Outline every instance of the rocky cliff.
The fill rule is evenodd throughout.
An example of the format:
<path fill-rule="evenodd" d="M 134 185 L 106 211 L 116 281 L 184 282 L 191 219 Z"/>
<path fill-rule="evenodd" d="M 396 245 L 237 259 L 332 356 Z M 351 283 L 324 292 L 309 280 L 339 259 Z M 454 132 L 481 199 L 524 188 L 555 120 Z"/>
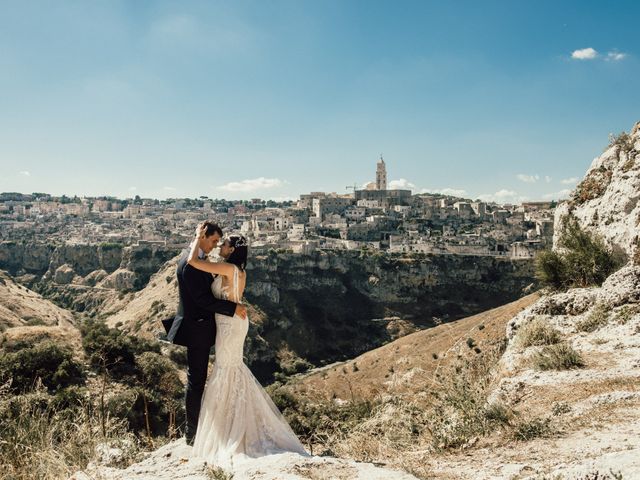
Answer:
<path fill-rule="evenodd" d="M 313 362 L 350 358 L 394 338 L 394 329 L 403 324 L 424 328 L 482 311 L 518 299 L 533 282 L 533 263 L 528 260 L 511 260 L 507 258 L 448 255 L 418 255 L 414 256 L 366 255 L 356 252 L 319 252 L 311 255 L 275 254 L 253 258 L 248 268 L 249 281 L 246 294 L 247 299 L 265 313 L 264 335 L 267 340 L 283 339 L 297 354 Z"/>
<path fill-rule="evenodd" d="M 133 289 L 141 289 L 146 285 L 151 275 L 157 272 L 164 264 L 178 253 L 178 249 L 154 245 L 126 246 L 119 244 L 66 244 L 54 245 L 37 242 L 10 242 L 0 242 L 0 269 L 8 272 L 15 277 L 26 277 L 27 281 L 36 282 L 40 279 L 60 284 L 74 283 L 78 284 L 95 285 L 97 272 L 105 272 L 102 278 L 119 270 L 131 272 L 130 279 L 125 282 L 112 282 L 108 288 Z"/>
<path fill-rule="evenodd" d="M 603 154 L 593 160 L 585 176 L 572 193 L 570 200 L 559 205 L 555 215 L 554 245 L 557 241 L 562 231 L 562 221 L 569 213 L 577 218 L 583 228 L 601 235 L 609 244 L 628 258 L 640 255 L 640 123 L 638 121 L 629 134 L 623 133 L 614 138 Z"/>

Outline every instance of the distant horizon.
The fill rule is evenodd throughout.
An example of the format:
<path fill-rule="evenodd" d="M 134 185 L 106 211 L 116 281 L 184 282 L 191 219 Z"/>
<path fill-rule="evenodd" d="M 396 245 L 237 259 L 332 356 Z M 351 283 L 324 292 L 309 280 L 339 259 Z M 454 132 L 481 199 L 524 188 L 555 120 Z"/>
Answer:
<path fill-rule="evenodd" d="M 35 194 L 45 195 L 58 199 L 64 197 L 68 199 L 101 199 L 121 201 L 135 200 L 137 196 L 141 200 L 152 200 L 162 202 L 166 202 L 183 200 L 206 201 L 245 202 L 250 202 L 254 200 L 259 200 L 265 202 L 273 201 L 275 203 L 296 203 L 299 199 L 299 195 L 297 199 L 275 200 L 270 198 L 254 197 L 247 199 L 239 199 L 219 197 L 212 197 L 201 195 L 190 197 L 171 197 L 165 198 L 145 197 L 137 195 L 130 197 L 121 197 L 110 195 L 72 195 L 64 194 L 58 195 L 45 192 L 33 192 L 29 193 L 9 191 L 2 191 L 0 196 L 9 195 L 14 195 L 32 196 Z M 474 201 L 481 201 L 486 203 L 507 204 L 538 203 L 559 203 L 564 199 L 531 200 L 525 200 L 521 202 L 514 203 L 510 202 L 502 202 L 486 201 L 471 197 L 462 197 L 444 193 L 416 192 L 412 192 L 412 196 L 419 195 L 427 195 L 457 198 Z M 326 194 L 349 195 L 348 193 L 328 192 L 321 192 Z M 300 195 L 310 194 L 311 192 L 307 192 Z M 312 192 L 320 192 L 315 190 Z"/>
<path fill-rule="evenodd" d="M 281 201 L 315 190 L 347 194 L 347 186 L 375 180 L 375 163 L 382 152 L 387 163 L 389 186 L 504 203 L 564 199 L 606 145 L 610 134 L 630 129 L 640 118 L 640 99 L 636 86 L 640 73 L 636 18 L 640 17 L 640 3 L 624 0 L 617 3 L 543 0 L 514 3 L 508 0 L 442 2 L 411 0 L 393 3 L 377 0 L 328 0 L 321 2 L 290 0 L 201 1 L 95 2 L 0 0 L 0 66 L 5 74 L 0 79 L 0 191 L 47 191 L 60 195 L 166 198 L 200 196 L 245 199 L 256 197 Z"/>

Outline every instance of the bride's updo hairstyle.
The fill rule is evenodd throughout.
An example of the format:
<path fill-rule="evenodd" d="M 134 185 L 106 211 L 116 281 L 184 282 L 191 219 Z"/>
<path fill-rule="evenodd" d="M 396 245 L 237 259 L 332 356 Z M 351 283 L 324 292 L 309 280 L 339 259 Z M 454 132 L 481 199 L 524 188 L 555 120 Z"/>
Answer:
<path fill-rule="evenodd" d="M 229 240 L 229 245 L 235 249 L 229 256 L 226 260 L 227 263 L 231 263 L 237 266 L 243 271 L 246 267 L 247 260 L 248 254 L 248 247 L 246 238 L 240 235 L 238 236 L 230 236 L 228 240 Z"/>

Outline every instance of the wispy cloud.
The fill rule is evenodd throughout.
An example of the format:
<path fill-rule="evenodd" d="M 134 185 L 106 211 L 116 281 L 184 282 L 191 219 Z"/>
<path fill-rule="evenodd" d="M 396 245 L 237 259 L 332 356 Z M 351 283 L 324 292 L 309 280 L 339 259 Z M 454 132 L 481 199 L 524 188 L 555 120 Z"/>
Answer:
<path fill-rule="evenodd" d="M 573 185 L 577 183 L 579 179 L 578 177 L 569 177 L 571 178 L 563 179 L 560 182 L 560 183 L 566 185 Z"/>
<path fill-rule="evenodd" d="M 552 177 L 547 175 L 544 178 L 544 179 L 546 183 L 550 183 L 552 179 Z"/>
<path fill-rule="evenodd" d="M 231 55 L 248 51 L 260 45 L 259 32 L 253 27 L 229 15 L 218 16 L 217 21 L 213 22 L 204 21 L 196 16 L 188 14 L 172 14 L 155 19 L 151 24 L 145 38 L 146 44 L 152 48 L 164 51 L 183 51 Z"/>
<path fill-rule="evenodd" d="M 389 182 L 389 189 L 407 189 L 414 190 L 418 187 L 415 187 L 417 186 L 406 179 L 402 178 L 398 180 L 393 180 Z"/>
<path fill-rule="evenodd" d="M 598 56 L 598 52 L 593 48 L 589 47 L 589 48 L 574 50 L 571 55 L 571 58 L 579 60 L 590 60 L 594 59 Z"/>
<path fill-rule="evenodd" d="M 465 197 L 467 194 L 466 190 L 462 189 L 449 188 L 431 189 L 425 189 L 421 190 L 421 193 L 430 193 L 446 195 L 458 197 Z"/>
<path fill-rule="evenodd" d="M 537 174 L 533 175 L 522 174 L 518 174 L 519 175 L 516 175 L 517 179 L 523 182 L 528 183 L 534 183 L 538 181 L 540 177 Z"/>
<path fill-rule="evenodd" d="M 137 187 L 133 186 L 130 186 L 128 190 L 132 192 L 137 190 Z"/>
<path fill-rule="evenodd" d="M 276 178 L 270 178 L 260 177 L 253 179 L 248 179 L 237 182 L 230 182 L 217 188 L 224 191 L 233 192 L 247 192 L 282 187 L 288 183 L 284 181 Z"/>
<path fill-rule="evenodd" d="M 495 202 L 500 204 L 507 203 L 519 203 L 528 199 L 528 197 L 519 195 L 516 191 L 506 189 L 502 189 L 492 194 L 483 194 L 478 196 L 479 199 L 486 202 Z"/>
<path fill-rule="evenodd" d="M 25 176 L 29 177 L 31 175 L 29 171 L 19 171 L 18 173 L 23 176 Z"/>
<path fill-rule="evenodd" d="M 571 193 L 571 189 L 564 189 L 557 192 L 549 193 L 543 195 L 543 199 L 548 200 L 556 199 L 557 200 L 563 199 L 567 198 L 570 194 Z"/>
<path fill-rule="evenodd" d="M 174 187 L 168 186 L 164 186 L 166 187 L 163 187 L 163 190 L 172 192 L 178 190 Z"/>
<path fill-rule="evenodd" d="M 610 61 L 620 61 L 626 58 L 628 54 L 624 53 L 615 51 L 607 52 L 607 56 L 605 60 Z"/>

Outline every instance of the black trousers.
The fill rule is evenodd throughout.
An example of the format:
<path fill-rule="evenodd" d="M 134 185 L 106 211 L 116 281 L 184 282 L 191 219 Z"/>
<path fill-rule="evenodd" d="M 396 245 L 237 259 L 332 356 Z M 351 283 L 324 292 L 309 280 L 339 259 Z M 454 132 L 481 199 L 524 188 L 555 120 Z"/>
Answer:
<path fill-rule="evenodd" d="M 188 441 L 193 439 L 196 433 L 202 398 L 207 376 L 208 364 L 208 360 L 211 348 L 193 347 L 187 347 L 187 361 L 188 365 L 187 378 L 187 385 L 185 402 L 186 410 L 186 437 Z"/>

